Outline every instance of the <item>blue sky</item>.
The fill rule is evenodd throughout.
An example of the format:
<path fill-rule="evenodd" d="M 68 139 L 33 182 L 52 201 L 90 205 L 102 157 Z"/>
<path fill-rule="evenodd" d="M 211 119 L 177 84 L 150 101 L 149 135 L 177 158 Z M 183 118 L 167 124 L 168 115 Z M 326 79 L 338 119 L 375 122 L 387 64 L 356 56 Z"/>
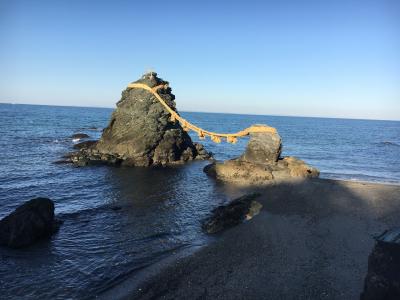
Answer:
<path fill-rule="evenodd" d="M 152 68 L 163 78 L 169 81 L 177 98 L 178 110 L 195 111 L 384 119 L 400 119 L 400 1 L 370 0 L 358 1 L 170 1 L 6 1 L 0 0 L 0 102 L 85 106 L 113 107 L 127 83 L 137 79 L 145 70 Z"/>

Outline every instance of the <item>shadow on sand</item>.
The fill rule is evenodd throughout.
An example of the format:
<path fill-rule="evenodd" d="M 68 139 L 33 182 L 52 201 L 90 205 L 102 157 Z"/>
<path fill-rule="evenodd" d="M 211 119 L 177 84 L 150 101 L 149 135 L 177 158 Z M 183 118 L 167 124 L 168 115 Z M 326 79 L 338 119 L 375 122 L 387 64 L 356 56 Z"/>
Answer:
<path fill-rule="evenodd" d="M 163 268 L 159 273 L 146 282 L 139 283 L 128 293 L 131 299 L 194 299 L 198 298 L 215 299 L 359 299 L 367 269 L 368 257 L 374 245 L 374 237 L 386 229 L 400 224 L 400 209 L 399 186 L 328 180 L 315 179 L 305 181 L 279 184 L 256 189 L 263 194 L 258 200 L 264 206 L 259 215 L 247 222 L 222 233 L 217 241 L 190 256 L 179 260 L 173 264 Z"/>

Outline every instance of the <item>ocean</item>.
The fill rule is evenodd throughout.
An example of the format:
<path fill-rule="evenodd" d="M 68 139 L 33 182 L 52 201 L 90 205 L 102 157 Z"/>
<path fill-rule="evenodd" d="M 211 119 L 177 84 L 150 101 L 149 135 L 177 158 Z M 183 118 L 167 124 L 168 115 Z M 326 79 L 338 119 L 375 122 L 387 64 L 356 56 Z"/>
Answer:
<path fill-rule="evenodd" d="M 43 106 L 0 104 L 0 141 L 2 151 L 0 167 L 0 218 L 4 217 L 25 201 L 38 196 L 47 197 L 55 201 L 57 217 L 64 221 L 59 232 L 48 241 L 42 241 L 27 249 L 13 250 L 0 247 L 0 296 L 5 299 L 83 299 L 95 295 L 156 262 L 179 251 L 203 245 L 211 239 L 200 230 L 200 223 L 213 208 L 240 194 L 240 190 L 233 186 L 220 184 L 205 175 L 202 171 L 207 162 L 199 161 L 180 166 L 167 168 L 121 168 L 102 166 L 76 168 L 70 165 L 54 164 L 64 154 L 71 151 L 74 143 L 70 137 L 74 133 L 81 132 L 89 134 L 93 138 L 99 138 L 110 117 L 112 109 L 94 108 Z M 183 117 L 205 129 L 221 132 L 235 132 L 254 124 L 267 124 L 277 128 L 283 140 L 283 155 L 297 156 L 320 170 L 322 178 L 339 179 L 400 184 L 400 122 L 364 120 L 224 114 L 183 112 Z M 242 139 L 235 145 L 225 143 L 215 144 L 207 140 L 203 142 L 207 150 L 213 151 L 216 160 L 225 160 L 241 155 L 248 139 Z M 193 141 L 198 141 L 197 136 L 192 134 Z"/>

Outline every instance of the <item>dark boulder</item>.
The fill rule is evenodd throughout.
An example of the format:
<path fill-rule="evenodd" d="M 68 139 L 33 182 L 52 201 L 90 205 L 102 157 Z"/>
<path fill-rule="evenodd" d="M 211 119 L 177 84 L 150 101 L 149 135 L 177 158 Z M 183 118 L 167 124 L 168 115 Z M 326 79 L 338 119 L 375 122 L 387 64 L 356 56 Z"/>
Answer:
<path fill-rule="evenodd" d="M 89 138 L 89 135 L 82 133 L 76 133 L 72 135 L 71 138 L 74 139 L 80 139 Z"/>
<path fill-rule="evenodd" d="M 245 220 L 249 220 L 255 215 L 257 215 L 262 207 L 260 203 L 253 200 L 260 196 L 260 194 L 254 193 L 252 194 L 245 195 L 234 200 L 227 205 L 218 207 L 212 211 L 212 215 L 208 219 L 203 222 L 202 228 L 208 233 L 216 233 L 228 228 L 232 227 L 241 223 Z"/>
<path fill-rule="evenodd" d="M 376 238 L 376 243 L 374 248 L 368 259 L 368 272 L 365 279 L 364 288 L 360 298 L 362 300 L 379 300 L 400 299 L 400 227 L 385 232 Z"/>
<path fill-rule="evenodd" d="M 45 198 L 36 198 L 26 202 L 9 215 L 0 220 L 0 245 L 16 248 L 28 246 L 40 239 L 48 237 L 57 231 L 60 223 L 54 219 L 54 204 L 52 200 Z"/>

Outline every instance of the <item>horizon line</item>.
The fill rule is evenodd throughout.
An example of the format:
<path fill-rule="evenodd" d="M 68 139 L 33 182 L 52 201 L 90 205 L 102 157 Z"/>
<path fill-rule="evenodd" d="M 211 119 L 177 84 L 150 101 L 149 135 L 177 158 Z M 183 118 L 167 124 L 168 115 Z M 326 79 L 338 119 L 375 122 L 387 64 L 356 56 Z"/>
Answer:
<path fill-rule="evenodd" d="M 349 117 L 342 117 L 336 116 L 332 117 L 326 116 L 315 116 L 293 115 L 284 115 L 274 114 L 240 113 L 229 112 L 207 111 L 201 111 L 181 110 L 181 112 L 196 113 L 200 113 L 223 114 L 239 115 L 254 116 L 265 116 L 280 117 L 309 118 L 332 119 L 356 120 L 377 121 L 385 121 L 400 122 L 400 118 L 398 119 L 381 119 Z M 0 104 L 15 105 L 49 106 L 62 107 L 88 108 L 112 109 L 115 109 L 116 106 L 112 107 L 106 106 L 89 106 L 67 105 L 48 104 L 32 103 L 27 103 L 5 102 L 0 102 Z"/>

